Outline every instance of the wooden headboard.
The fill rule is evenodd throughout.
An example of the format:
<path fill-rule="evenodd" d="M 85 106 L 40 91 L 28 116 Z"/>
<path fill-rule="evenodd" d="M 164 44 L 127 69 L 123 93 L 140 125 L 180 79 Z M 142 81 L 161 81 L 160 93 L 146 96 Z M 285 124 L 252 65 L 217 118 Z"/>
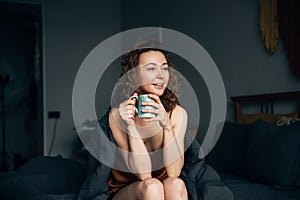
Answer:
<path fill-rule="evenodd" d="M 274 116 L 279 115 L 274 113 L 274 104 L 283 100 L 286 101 L 292 101 L 296 103 L 297 107 L 294 113 L 293 113 L 289 115 L 293 115 L 290 117 L 299 117 L 300 115 L 300 91 L 297 91 L 293 92 L 278 93 L 264 94 L 253 95 L 243 96 L 238 96 L 230 97 L 234 104 L 235 114 L 235 121 L 237 122 L 241 122 L 247 115 L 243 113 L 243 105 L 251 103 L 255 103 L 260 105 L 260 113 L 265 115 L 266 116 Z M 254 117 L 256 116 L 251 115 Z M 256 117 L 258 116 L 257 114 Z"/>

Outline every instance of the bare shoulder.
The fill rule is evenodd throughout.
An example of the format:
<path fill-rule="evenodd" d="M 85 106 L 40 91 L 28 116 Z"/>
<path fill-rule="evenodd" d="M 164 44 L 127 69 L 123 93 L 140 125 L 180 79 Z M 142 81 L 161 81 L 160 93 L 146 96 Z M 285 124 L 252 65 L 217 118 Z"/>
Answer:
<path fill-rule="evenodd" d="M 172 112 L 171 119 L 173 126 L 176 126 L 176 124 L 181 123 L 179 124 L 186 123 L 187 123 L 188 115 L 185 109 L 182 107 L 178 105 L 176 105 L 176 106 L 173 110 Z"/>
<path fill-rule="evenodd" d="M 183 117 L 187 117 L 187 113 L 185 109 L 182 107 L 178 105 L 177 104 L 175 108 L 174 108 L 172 112 L 171 119 L 174 118 Z"/>
<path fill-rule="evenodd" d="M 118 109 L 116 108 L 112 108 L 109 114 L 109 125 L 112 126 L 116 126 L 121 130 L 125 130 L 126 127 L 124 121 L 123 123 L 123 119 L 122 121 L 118 112 Z"/>
<path fill-rule="evenodd" d="M 114 138 L 115 139 L 118 146 L 124 149 L 126 149 L 128 148 L 127 143 L 127 134 L 125 134 L 124 130 L 123 132 L 124 128 L 124 124 L 120 121 L 122 121 L 119 116 L 118 113 L 117 109 L 112 109 L 109 114 L 109 125 L 112 131 L 112 134 Z"/>
<path fill-rule="evenodd" d="M 109 113 L 109 119 L 112 120 L 113 119 L 113 115 L 115 115 L 117 111 L 117 109 L 116 108 L 112 108 Z"/>
<path fill-rule="evenodd" d="M 116 117 L 117 115 L 117 111 L 114 109 L 112 109 L 109 113 L 109 125 L 112 131 L 114 138 L 117 132 L 118 133 L 120 130 L 118 128 L 116 121 L 117 121 Z"/>
<path fill-rule="evenodd" d="M 109 124 L 111 128 L 116 125 L 116 120 L 115 119 L 117 115 L 117 110 L 114 108 L 112 108 L 109 113 Z"/>

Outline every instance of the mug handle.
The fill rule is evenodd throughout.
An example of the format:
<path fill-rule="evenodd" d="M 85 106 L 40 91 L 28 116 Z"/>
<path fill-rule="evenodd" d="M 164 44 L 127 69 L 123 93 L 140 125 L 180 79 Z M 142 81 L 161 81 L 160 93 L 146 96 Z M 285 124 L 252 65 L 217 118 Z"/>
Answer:
<path fill-rule="evenodd" d="M 138 96 L 132 96 L 128 99 L 130 100 L 134 98 L 136 98 L 136 100 L 138 100 Z M 138 109 L 134 106 L 136 112 L 138 115 Z"/>

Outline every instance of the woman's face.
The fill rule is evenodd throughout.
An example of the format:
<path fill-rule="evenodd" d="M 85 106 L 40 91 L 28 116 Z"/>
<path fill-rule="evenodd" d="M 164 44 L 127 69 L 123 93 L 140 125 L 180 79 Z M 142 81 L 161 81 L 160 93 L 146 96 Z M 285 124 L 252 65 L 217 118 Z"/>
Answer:
<path fill-rule="evenodd" d="M 169 80 L 169 71 L 167 61 L 163 53 L 159 51 L 150 50 L 152 51 L 145 52 L 140 55 L 139 60 L 138 66 L 139 68 L 139 76 L 141 83 L 141 88 L 144 92 L 154 94 L 160 96 L 163 94 Z"/>

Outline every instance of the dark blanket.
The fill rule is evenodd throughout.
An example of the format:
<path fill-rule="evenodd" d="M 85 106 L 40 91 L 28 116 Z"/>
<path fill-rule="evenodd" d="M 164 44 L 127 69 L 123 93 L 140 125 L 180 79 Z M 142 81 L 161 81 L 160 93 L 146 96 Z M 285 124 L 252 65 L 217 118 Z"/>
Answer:
<path fill-rule="evenodd" d="M 187 187 L 188 195 L 190 200 L 199 200 L 203 199 L 208 200 L 222 199 L 227 200 L 233 199 L 233 196 L 231 192 L 221 181 L 219 176 L 216 171 L 209 166 L 204 163 L 204 155 L 200 145 L 196 140 L 193 140 L 192 136 L 187 132 L 185 139 L 185 144 L 191 144 L 185 153 L 185 163 L 180 176 L 184 181 Z M 107 181 L 112 169 L 100 163 L 98 165 L 94 172 L 90 175 L 81 188 L 77 199 L 80 200 L 92 199 L 97 200 L 105 200 L 109 199 Z M 107 138 L 111 139 L 112 135 L 108 122 L 108 114 L 102 118 L 100 122 L 100 126 L 106 135 Z"/>
<path fill-rule="evenodd" d="M 0 173 L 0 200 L 17 200 L 19 199 L 26 200 L 86 200 L 90 199 L 97 200 L 105 200 L 109 199 L 107 181 L 111 172 L 110 168 L 97 161 L 90 174 L 87 176 L 87 168 L 82 164 L 72 160 L 58 157 L 38 157 L 33 159 L 15 171 Z M 185 153 L 185 163 L 180 176 L 186 183 L 188 194 L 190 200 L 217 200 L 221 199 L 228 200 L 233 199 L 232 193 L 220 180 L 220 178 L 216 171 L 204 163 L 204 156 L 199 143 L 195 140 L 187 133 L 185 139 L 186 144 L 191 144 Z M 100 120 L 100 124 L 107 138 L 113 141 L 112 134 L 108 124 L 108 114 Z"/>

